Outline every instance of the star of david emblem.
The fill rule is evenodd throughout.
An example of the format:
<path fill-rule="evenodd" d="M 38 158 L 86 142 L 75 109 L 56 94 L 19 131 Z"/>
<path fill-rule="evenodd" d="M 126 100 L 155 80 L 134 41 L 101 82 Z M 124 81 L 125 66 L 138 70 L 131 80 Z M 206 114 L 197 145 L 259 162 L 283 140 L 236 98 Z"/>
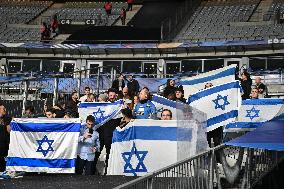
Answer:
<path fill-rule="evenodd" d="M 37 152 L 41 152 L 44 156 L 45 158 L 46 156 L 49 152 L 50 151 L 54 151 L 53 147 L 52 149 L 52 145 L 54 141 L 55 140 L 49 140 L 47 136 L 46 135 L 42 138 L 44 139 L 38 140 L 37 141 L 38 145 L 39 145 L 36 151 Z M 47 149 L 44 149 L 43 146 L 44 143 L 47 143 L 48 145 Z"/>
<path fill-rule="evenodd" d="M 130 152 L 126 152 L 122 153 L 123 160 L 125 161 L 124 169 L 124 173 L 131 173 L 134 175 L 132 176 L 137 176 L 137 173 L 142 172 L 147 172 L 147 169 L 144 163 L 143 162 L 148 152 L 149 151 L 138 151 L 135 144 L 134 142 L 132 148 Z M 136 156 L 138 160 L 138 163 L 136 167 L 133 167 L 132 163 L 131 165 L 131 160 L 133 156 Z"/>
<path fill-rule="evenodd" d="M 93 112 L 93 113 L 95 117 L 95 118 L 100 119 L 102 119 L 104 116 L 104 112 L 106 111 L 104 111 L 99 108 L 96 112 Z"/>
<path fill-rule="evenodd" d="M 223 96 L 219 94 L 218 94 L 217 98 L 215 100 L 211 100 L 215 103 L 215 109 L 221 108 L 219 109 L 225 110 L 226 105 L 229 105 L 230 104 L 227 98 L 228 98 L 228 95 L 224 96 Z"/>
<path fill-rule="evenodd" d="M 247 110 L 246 109 L 247 115 L 244 117 L 248 117 L 252 120 L 257 117 L 261 117 L 259 115 L 260 110 L 255 109 L 254 105 L 252 108 L 253 109 Z"/>

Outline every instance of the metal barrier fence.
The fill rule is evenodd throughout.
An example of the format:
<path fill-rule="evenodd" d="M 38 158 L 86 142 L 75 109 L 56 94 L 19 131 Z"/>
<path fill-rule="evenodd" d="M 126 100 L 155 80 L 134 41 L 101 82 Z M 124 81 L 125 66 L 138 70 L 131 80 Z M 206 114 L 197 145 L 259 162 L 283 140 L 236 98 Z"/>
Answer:
<path fill-rule="evenodd" d="M 270 171 L 279 163 L 283 160 L 284 156 L 283 152 L 254 149 L 232 147 L 221 145 L 194 156 L 147 175 L 126 183 L 115 188 L 116 189 L 170 189 L 174 188 L 183 189 L 211 189 L 215 187 L 222 188 L 251 188 L 266 174 Z"/>

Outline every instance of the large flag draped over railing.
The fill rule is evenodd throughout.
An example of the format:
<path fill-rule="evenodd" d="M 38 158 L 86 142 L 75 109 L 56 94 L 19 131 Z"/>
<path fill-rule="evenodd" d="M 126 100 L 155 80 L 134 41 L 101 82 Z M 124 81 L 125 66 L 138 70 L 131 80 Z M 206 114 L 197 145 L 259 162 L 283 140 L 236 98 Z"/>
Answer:
<path fill-rule="evenodd" d="M 224 126 L 231 122 L 235 121 L 235 119 L 238 115 L 238 110 L 241 105 L 241 89 L 239 81 L 235 81 L 228 83 L 219 85 L 206 89 L 200 91 L 192 95 L 188 100 L 189 104 L 199 110 L 207 114 L 207 131 L 211 131 L 221 126 Z"/>
<path fill-rule="evenodd" d="M 192 94 L 202 89 L 204 89 L 206 83 L 212 83 L 213 85 L 217 85 L 234 81 L 235 79 L 236 65 L 231 65 L 226 67 L 207 72 L 193 77 L 184 78 L 180 80 L 180 84 L 183 85 L 184 93 L 185 98 L 187 98 Z"/>
<path fill-rule="evenodd" d="M 115 118 L 119 115 L 120 111 L 123 106 L 124 103 L 123 100 L 119 100 L 112 103 L 110 102 L 81 102 L 78 109 L 79 115 L 82 121 L 85 121 L 87 116 L 89 115 L 93 115 L 95 117 L 96 121 L 96 127 L 97 127 L 105 123 L 111 119 Z"/>
<path fill-rule="evenodd" d="M 205 142 L 206 145 L 201 146 L 202 142 L 199 141 L 206 141 L 204 128 L 197 122 L 193 120 L 186 120 L 187 127 L 178 128 L 176 120 L 169 120 L 165 121 L 161 120 L 149 120 L 151 119 L 144 120 L 142 119 L 131 122 L 122 129 L 118 127 L 113 134 L 113 138 L 107 173 L 111 175 L 143 176 L 147 173 L 152 172 L 176 162 L 182 158 L 191 156 L 207 148 L 207 143 Z"/>
<path fill-rule="evenodd" d="M 12 130 L 10 136 L 10 143 L 7 161 L 7 171 L 14 171 L 37 172 L 58 173 L 75 173 L 75 162 L 77 154 L 78 139 L 81 125 L 79 119 L 49 119 L 45 118 L 39 119 L 22 119 L 14 119 L 11 123 Z"/>
<path fill-rule="evenodd" d="M 239 111 L 239 114 L 237 119 L 236 122 L 230 123 L 226 126 L 225 131 L 230 132 L 247 131 L 254 130 L 254 129 L 259 127 L 268 121 L 273 120 L 281 119 L 283 117 L 284 113 L 284 99 L 269 99 L 263 98 L 265 99 L 252 99 L 244 100 L 242 101 L 242 105 Z"/>

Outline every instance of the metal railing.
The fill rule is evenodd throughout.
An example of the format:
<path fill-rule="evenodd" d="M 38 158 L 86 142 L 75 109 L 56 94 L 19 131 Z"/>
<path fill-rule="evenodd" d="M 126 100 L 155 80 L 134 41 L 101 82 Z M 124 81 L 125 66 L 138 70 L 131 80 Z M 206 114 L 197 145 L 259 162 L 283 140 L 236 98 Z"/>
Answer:
<path fill-rule="evenodd" d="M 226 146 L 224 144 L 214 148 L 169 166 L 162 169 L 119 186 L 114 189 L 158 189 L 179 188 L 192 189 L 190 188 L 199 189 L 212 189 L 213 187 L 224 188 L 251 188 L 264 176 L 269 172 L 279 163 L 283 160 L 284 156 L 283 152 L 272 151 L 256 149 L 241 148 Z M 221 177 L 225 178 L 225 181 L 221 181 Z"/>

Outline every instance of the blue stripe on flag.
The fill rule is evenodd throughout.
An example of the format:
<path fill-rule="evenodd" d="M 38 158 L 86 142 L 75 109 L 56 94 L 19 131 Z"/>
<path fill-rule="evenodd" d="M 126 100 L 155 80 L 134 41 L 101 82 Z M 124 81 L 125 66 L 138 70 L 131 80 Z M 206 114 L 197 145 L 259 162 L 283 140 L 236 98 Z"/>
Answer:
<path fill-rule="evenodd" d="M 87 103 L 87 102 L 80 103 L 79 108 L 83 108 L 94 107 L 99 107 L 112 105 L 116 105 L 123 104 L 123 100 L 119 100 L 112 103 L 110 102 L 91 102 Z"/>
<path fill-rule="evenodd" d="M 265 123 L 266 122 L 234 122 L 236 123 L 231 123 L 227 125 L 226 124 L 226 129 L 235 129 L 250 128 L 257 128 L 261 126 L 261 125 Z"/>
<path fill-rule="evenodd" d="M 207 121 L 207 127 L 209 127 L 216 124 L 231 118 L 237 117 L 238 115 L 238 111 L 236 110 L 232 110 L 232 111 L 225 113 L 209 119 Z"/>
<path fill-rule="evenodd" d="M 244 100 L 242 101 L 242 105 L 275 105 L 284 104 L 284 99 L 247 99 L 249 100 Z"/>
<path fill-rule="evenodd" d="M 80 132 L 81 123 L 33 123 L 26 122 L 24 123 L 15 122 L 11 122 L 11 125 L 12 131 L 29 132 Z"/>
<path fill-rule="evenodd" d="M 136 139 L 145 140 L 157 140 L 178 141 L 190 141 L 192 137 L 192 130 L 188 128 L 177 129 L 176 127 L 170 127 L 150 126 L 133 126 L 121 132 L 120 132 L 116 130 L 114 131 L 113 136 L 113 143 L 116 142 L 128 141 Z M 186 135 L 190 132 L 190 136 Z"/>
<path fill-rule="evenodd" d="M 181 81 L 180 82 L 181 85 L 195 85 L 195 84 L 208 82 L 219 78 L 225 77 L 231 75 L 235 75 L 235 69 L 237 68 L 233 67 L 235 68 L 231 68 L 223 71 L 214 75 L 209 76 L 197 79 Z"/>
<path fill-rule="evenodd" d="M 10 157 L 8 157 L 7 164 L 5 165 L 10 166 L 19 166 L 36 167 L 40 167 L 57 168 L 74 168 L 76 159 L 44 159 L 28 158 Z"/>
<path fill-rule="evenodd" d="M 200 91 L 194 94 L 190 97 L 189 98 L 188 102 L 191 103 L 204 97 L 208 96 L 212 94 L 217 93 L 221 91 L 227 90 L 233 88 L 240 88 L 239 82 L 237 81 L 233 81 L 235 82 L 232 82 L 217 86 Z"/>
<path fill-rule="evenodd" d="M 154 102 L 164 105 L 171 107 L 176 108 L 176 102 L 168 99 L 165 99 L 165 98 L 154 95 L 152 99 L 152 102 Z"/>

